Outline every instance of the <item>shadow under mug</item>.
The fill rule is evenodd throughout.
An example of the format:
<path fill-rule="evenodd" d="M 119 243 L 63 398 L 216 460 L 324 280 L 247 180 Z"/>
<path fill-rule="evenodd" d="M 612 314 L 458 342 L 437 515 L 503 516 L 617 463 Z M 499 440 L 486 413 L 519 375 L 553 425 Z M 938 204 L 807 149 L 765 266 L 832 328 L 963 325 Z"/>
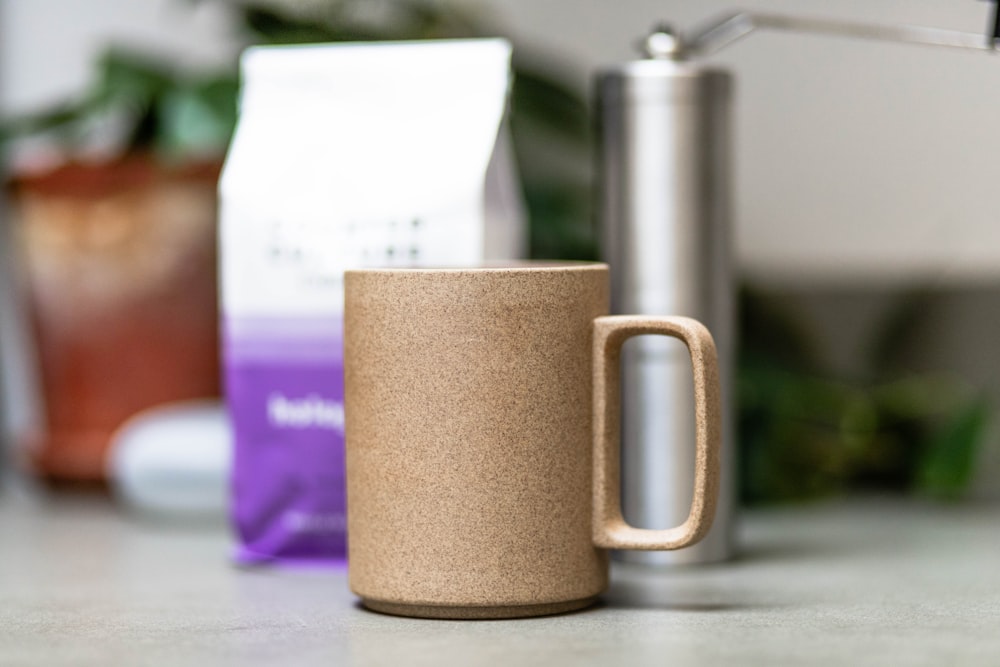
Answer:
<path fill-rule="evenodd" d="M 535 616 L 579 609 L 592 603 L 608 585 L 607 549 L 675 550 L 697 542 L 710 528 L 717 496 L 720 435 L 720 393 L 715 347 L 709 332 L 698 322 L 684 317 L 608 316 L 608 266 L 596 263 L 523 263 L 479 268 L 354 270 L 345 276 L 345 390 L 350 587 L 369 609 L 400 615 L 442 618 L 496 618 Z M 689 517 L 682 525 L 662 531 L 628 527 L 620 512 L 620 441 L 619 357 L 623 341 L 639 334 L 662 334 L 683 340 L 691 354 L 696 402 L 696 457 L 694 495 Z"/>

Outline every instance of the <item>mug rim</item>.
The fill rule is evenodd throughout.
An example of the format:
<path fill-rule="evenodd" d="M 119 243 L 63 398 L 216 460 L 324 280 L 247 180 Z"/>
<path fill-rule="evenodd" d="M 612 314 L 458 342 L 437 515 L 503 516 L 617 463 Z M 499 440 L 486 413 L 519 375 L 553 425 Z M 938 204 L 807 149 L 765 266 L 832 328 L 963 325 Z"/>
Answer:
<path fill-rule="evenodd" d="M 449 265 L 378 267 L 364 267 L 347 269 L 344 275 L 357 274 L 402 274 L 453 273 L 535 273 L 604 270 L 609 268 L 607 263 L 597 261 L 575 260 L 498 260 L 469 265 Z"/>

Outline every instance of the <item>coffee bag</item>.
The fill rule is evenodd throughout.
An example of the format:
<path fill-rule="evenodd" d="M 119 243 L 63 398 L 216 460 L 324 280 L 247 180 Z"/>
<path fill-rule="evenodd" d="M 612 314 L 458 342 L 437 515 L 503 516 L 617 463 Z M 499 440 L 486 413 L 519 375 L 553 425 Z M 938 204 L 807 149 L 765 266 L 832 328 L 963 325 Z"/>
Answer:
<path fill-rule="evenodd" d="M 221 305 L 227 403 L 235 438 L 231 514 L 239 542 L 237 559 L 244 562 L 279 560 L 328 561 L 345 555 L 344 427 L 342 328 L 344 269 L 365 266 L 459 265 L 519 256 L 524 237 L 512 163 L 502 128 L 509 83 L 510 45 L 501 39 L 251 48 L 243 55 L 240 119 L 220 183 Z"/>

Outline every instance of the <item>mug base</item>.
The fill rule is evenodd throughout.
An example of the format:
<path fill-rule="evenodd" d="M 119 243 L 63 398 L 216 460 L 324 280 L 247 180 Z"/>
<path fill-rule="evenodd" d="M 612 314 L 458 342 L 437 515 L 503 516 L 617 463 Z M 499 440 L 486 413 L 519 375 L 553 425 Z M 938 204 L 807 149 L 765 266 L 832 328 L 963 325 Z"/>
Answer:
<path fill-rule="evenodd" d="M 497 619 L 520 618 L 550 615 L 579 610 L 590 606 L 597 601 L 596 595 L 585 598 L 561 602 L 524 605 L 498 606 L 445 606 L 399 603 L 361 598 L 362 605 L 372 611 L 399 616 L 442 619 Z"/>

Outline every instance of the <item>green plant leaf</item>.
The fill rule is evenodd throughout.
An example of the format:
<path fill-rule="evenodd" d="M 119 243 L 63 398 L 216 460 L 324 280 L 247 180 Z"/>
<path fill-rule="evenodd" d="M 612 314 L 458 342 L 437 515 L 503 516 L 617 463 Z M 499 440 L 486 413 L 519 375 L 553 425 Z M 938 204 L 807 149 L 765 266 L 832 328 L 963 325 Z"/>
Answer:
<path fill-rule="evenodd" d="M 890 308 L 868 343 L 865 353 L 867 364 L 874 376 L 889 374 L 896 372 L 902 367 L 905 356 L 912 346 L 914 338 L 919 332 L 933 302 L 933 294 L 925 289 L 914 289 L 901 294 Z"/>
<path fill-rule="evenodd" d="M 527 123 L 542 127 L 552 138 L 586 146 L 590 139 L 590 119 L 586 104 L 581 96 L 564 84 L 559 79 L 520 59 L 516 59 L 514 66 L 514 80 L 511 97 L 512 126 Z"/>
<path fill-rule="evenodd" d="M 353 28 L 332 26 L 322 23 L 289 17 L 269 7 L 254 5 L 243 7 L 242 17 L 245 28 L 255 37 L 255 41 L 268 44 L 302 44 L 347 41 L 367 41 L 373 39 L 375 36 Z"/>
<path fill-rule="evenodd" d="M 986 400 L 981 399 L 969 403 L 947 420 L 928 441 L 919 460 L 915 484 L 919 491 L 941 498 L 956 498 L 965 490 L 974 470 L 975 455 L 989 425 L 990 407 Z"/>
<path fill-rule="evenodd" d="M 80 103 L 67 103 L 41 113 L 6 118 L 0 119 L 0 146 L 18 138 L 56 131 L 63 131 L 71 125 L 76 123 L 85 110 L 85 106 Z"/>
<path fill-rule="evenodd" d="M 235 126 L 237 83 L 235 77 L 224 77 L 197 82 L 184 86 L 177 86 L 166 91 L 157 101 L 160 126 L 157 136 L 156 147 L 159 154 L 167 159 L 196 155 L 216 155 L 224 151 Z"/>

